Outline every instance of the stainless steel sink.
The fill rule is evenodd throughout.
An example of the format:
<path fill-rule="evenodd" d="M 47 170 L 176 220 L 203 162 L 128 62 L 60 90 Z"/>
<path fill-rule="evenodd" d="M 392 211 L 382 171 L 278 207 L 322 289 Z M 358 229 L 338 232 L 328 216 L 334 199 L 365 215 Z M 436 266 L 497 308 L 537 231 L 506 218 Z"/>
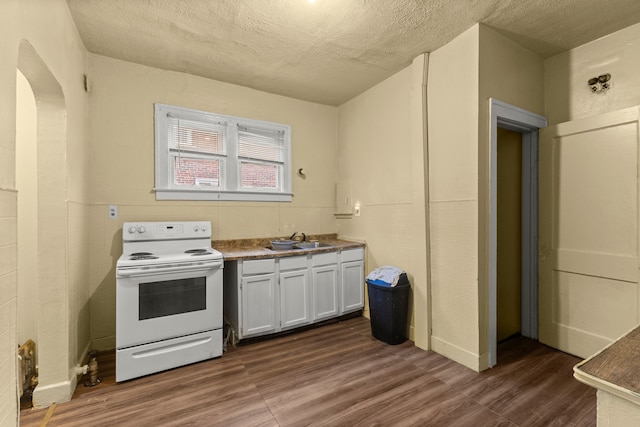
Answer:
<path fill-rule="evenodd" d="M 303 249 L 311 249 L 325 247 L 330 247 L 334 245 L 324 242 L 314 241 L 316 242 L 302 242 L 294 244 L 294 248 Z"/>

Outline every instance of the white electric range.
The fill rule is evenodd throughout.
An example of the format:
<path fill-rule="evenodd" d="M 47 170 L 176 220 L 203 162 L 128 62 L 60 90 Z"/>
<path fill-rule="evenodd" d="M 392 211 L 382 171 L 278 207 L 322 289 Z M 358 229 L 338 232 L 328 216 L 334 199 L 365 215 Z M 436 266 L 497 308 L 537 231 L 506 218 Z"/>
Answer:
<path fill-rule="evenodd" d="M 122 381 L 211 358 L 221 356 L 223 351 L 222 336 L 223 317 L 222 308 L 222 280 L 223 258 L 221 253 L 211 248 L 211 224 L 207 221 L 179 221 L 175 222 L 126 222 L 123 226 L 123 252 L 116 264 L 116 381 Z"/>

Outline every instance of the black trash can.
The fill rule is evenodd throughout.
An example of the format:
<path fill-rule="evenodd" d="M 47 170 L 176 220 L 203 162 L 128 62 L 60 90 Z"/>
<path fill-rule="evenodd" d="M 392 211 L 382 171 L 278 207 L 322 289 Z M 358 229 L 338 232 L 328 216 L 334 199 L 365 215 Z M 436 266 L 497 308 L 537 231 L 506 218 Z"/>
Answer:
<path fill-rule="evenodd" d="M 407 323 L 410 286 L 406 273 L 402 273 L 396 286 L 383 285 L 367 280 L 369 307 L 372 335 L 377 339 L 392 345 L 400 344 L 406 340 L 406 331 Z"/>

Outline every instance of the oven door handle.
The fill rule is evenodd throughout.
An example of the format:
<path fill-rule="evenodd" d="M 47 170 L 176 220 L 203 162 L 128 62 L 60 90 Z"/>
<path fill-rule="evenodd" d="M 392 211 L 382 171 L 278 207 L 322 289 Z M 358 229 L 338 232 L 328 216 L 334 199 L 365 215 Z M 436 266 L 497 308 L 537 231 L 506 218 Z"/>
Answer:
<path fill-rule="evenodd" d="M 117 277 L 126 277 L 150 275 L 161 273 L 168 273 L 188 271 L 193 272 L 211 270 L 216 268 L 220 268 L 224 265 L 222 261 L 215 261 L 217 262 L 195 265 L 167 265 L 149 266 L 125 268 L 117 269 L 116 273 Z"/>

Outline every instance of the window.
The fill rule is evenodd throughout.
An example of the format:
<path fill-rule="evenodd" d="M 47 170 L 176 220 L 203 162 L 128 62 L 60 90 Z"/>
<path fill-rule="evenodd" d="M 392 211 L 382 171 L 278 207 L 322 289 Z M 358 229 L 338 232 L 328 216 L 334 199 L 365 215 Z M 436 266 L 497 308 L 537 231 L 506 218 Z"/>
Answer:
<path fill-rule="evenodd" d="M 160 104 L 155 104 L 156 200 L 237 200 L 260 201 L 291 201 L 291 127 L 285 125 L 237 117 L 221 115 Z"/>

